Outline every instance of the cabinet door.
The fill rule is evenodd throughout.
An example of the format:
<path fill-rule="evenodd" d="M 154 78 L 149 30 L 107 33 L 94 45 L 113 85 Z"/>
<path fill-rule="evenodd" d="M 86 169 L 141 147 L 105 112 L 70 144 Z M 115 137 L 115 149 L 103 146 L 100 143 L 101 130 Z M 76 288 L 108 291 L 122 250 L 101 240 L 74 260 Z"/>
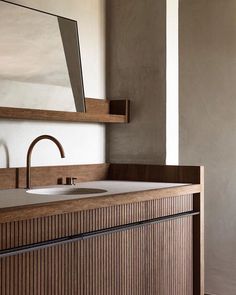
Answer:
<path fill-rule="evenodd" d="M 193 295 L 193 266 L 192 255 L 193 251 L 192 246 L 192 217 L 186 217 L 146 226 L 145 243 L 145 249 L 146 257 L 145 261 L 146 287 L 146 295 Z"/>
<path fill-rule="evenodd" d="M 7 295 L 90 295 L 192 295 L 192 216 L 180 219 L 172 220 L 150 225 L 128 229 L 120 232 L 115 232 L 65 244 L 0 259 L 0 295 Z"/>

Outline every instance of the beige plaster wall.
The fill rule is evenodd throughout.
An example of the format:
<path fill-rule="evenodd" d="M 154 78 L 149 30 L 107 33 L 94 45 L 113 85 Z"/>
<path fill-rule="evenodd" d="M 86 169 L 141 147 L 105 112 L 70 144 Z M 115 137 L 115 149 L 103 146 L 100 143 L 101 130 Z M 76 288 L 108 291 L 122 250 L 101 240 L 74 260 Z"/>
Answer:
<path fill-rule="evenodd" d="M 196 1 L 180 0 L 180 6 L 180 163 L 187 164 L 205 165 L 206 173 L 205 184 L 206 182 L 205 201 L 206 218 L 205 231 L 206 285 L 206 293 L 220 295 L 236 295 L 236 182 L 235 178 L 236 174 L 236 62 L 236 0 L 200 0 Z"/>
<path fill-rule="evenodd" d="M 65 160 L 61 160 L 54 145 L 50 142 L 46 141 L 39 143 L 35 150 L 33 157 L 33 165 L 61 165 L 77 163 L 99 163 L 105 161 L 105 127 L 98 124 L 82 124 L 20 121 L 0 120 L 0 167 L 15 166 L 21 166 L 25 165 L 26 152 L 29 145 L 34 138 L 42 134 L 50 134 L 56 136 L 61 142 L 65 148 L 66 156 Z M 83 69 L 85 90 L 86 97 L 105 98 L 105 8 L 104 0 L 38 0 L 34 1 L 24 0 L 19 0 L 15 3 L 24 4 L 30 6 L 77 20 L 79 24 L 80 40 Z M 39 96 L 40 90 L 37 84 L 37 97 Z M 56 90 L 55 95 L 59 95 L 60 90 Z M 64 95 L 64 90 L 61 94 Z"/>
<path fill-rule="evenodd" d="M 146 0 L 148 1 L 138 0 L 109 0 L 107 3 L 107 71 L 107 97 L 128 97 L 131 101 L 131 122 L 129 125 L 115 126 L 109 126 L 107 131 L 108 143 L 108 160 L 115 162 L 152 163 L 164 163 L 166 154 L 166 53 L 166 1 Z"/>

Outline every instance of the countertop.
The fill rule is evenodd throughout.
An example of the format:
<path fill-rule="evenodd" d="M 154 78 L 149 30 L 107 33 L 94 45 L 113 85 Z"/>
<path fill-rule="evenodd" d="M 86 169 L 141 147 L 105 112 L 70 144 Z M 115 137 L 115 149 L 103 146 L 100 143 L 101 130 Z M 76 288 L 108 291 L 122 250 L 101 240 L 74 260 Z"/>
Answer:
<path fill-rule="evenodd" d="M 101 181 L 85 182 L 77 184 L 73 188 L 77 187 L 82 188 L 93 188 L 106 190 L 106 192 L 95 194 L 73 195 L 46 195 L 27 193 L 27 189 L 20 189 L 0 190 L 0 222 L 4 222 L 10 220 L 18 220 L 25 216 L 32 218 L 46 215 L 59 214 L 81 210 L 85 210 L 110 206 L 134 202 L 138 202 L 152 199 L 182 195 L 186 194 L 197 193 L 200 191 L 200 187 L 197 185 L 178 183 L 143 182 L 133 181 L 107 181 Z M 61 188 L 64 187 L 68 188 L 68 186 L 63 186 L 59 185 L 55 187 Z"/>
<path fill-rule="evenodd" d="M 49 195 L 41 194 L 27 193 L 27 189 L 22 189 L 0 190 L 0 209 L 13 207 L 30 205 L 47 203 L 59 201 L 63 201 L 80 199 L 120 194 L 157 189 L 176 187 L 186 185 L 186 184 L 167 183 L 147 182 L 125 181 L 95 181 L 91 182 L 85 182 L 81 183 L 71 186 L 62 185 L 52 186 L 54 188 L 93 188 L 105 190 L 106 192 L 91 194 L 69 195 Z"/>

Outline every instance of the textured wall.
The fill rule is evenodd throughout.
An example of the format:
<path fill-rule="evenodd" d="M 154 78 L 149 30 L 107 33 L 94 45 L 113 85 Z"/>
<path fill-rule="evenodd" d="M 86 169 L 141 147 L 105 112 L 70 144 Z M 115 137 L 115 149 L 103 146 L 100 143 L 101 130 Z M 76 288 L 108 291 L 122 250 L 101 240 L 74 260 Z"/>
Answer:
<path fill-rule="evenodd" d="M 129 125 L 115 126 L 110 126 L 107 131 L 108 143 L 108 159 L 113 162 L 164 163 L 165 159 L 166 149 L 165 145 L 166 141 L 165 131 L 166 125 L 166 99 L 165 101 L 166 76 L 166 1 L 162 0 L 158 1 L 154 0 L 132 0 L 128 1 L 122 0 L 109 0 L 106 7 L 107 11 L 107 95 L 110 97 L 128 97 L 131 101 L 131 122 Z"/>
<path fill-rule="evenodd" d="M 206 165 L 206 192 L 205 196 L 206 222 L 205 228 L 206 252 L 206 291 L 212 294 L 223 295 L 236 295 L 236 289 L 236 189 L 236 132 L 236 101 L 235 97 L 236 89 L 235 79 L 236 75 L 236 0 L 200 0 L 196 1 L 180 0 L 180 162 L 186 164 Z"/>
<path fill-rule="evenodd" d="M 62 143 L 65 149 L 67 159 L 61 160 L 54 145 L 46 141 L 39 144 L 33 156 L 33 165 L 47 165 L 77 163 L 97 163 L 105 161 L 105 130 L 103 126 L 96 124 L 81 124 L 18 121 L 0 120 L 0 167 L 13 166 L 21 166 L 25 165 L 26 151 L 31 141 L 37 136 L 46 133 L 56 136 Z M 44 0 L 31 1 L 27 0 L 15 1 L 15 2 L 71 18 L 77 20 L 79 24 L 81 52 L 82 58 L 85 89 L 85 93 L 87 97 L 105 98 L 105 17 L 104 0 L 52 0 L 48 1 Z"/>
<path fill-rule="evenodd" d="M 179 0 L 167 0 L 166 3 L 166 165 L 178 165 L 179 161 L 179 63 L 179 34 Z"/>

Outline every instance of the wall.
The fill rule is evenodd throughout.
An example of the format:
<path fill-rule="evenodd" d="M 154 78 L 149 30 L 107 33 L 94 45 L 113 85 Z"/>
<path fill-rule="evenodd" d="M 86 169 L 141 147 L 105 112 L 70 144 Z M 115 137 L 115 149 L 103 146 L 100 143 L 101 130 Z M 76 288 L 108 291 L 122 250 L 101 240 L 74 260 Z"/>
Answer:
<path fill-rule="evenodd" d="M 236 0 L 200 0 L 196 1 L 180 0 L 180 163 L 187 164 L 205 165 L 206 175 L 205 207 L 206 213 L 205 235 L 206 279 L 206 292 L 219 295 L 236 295 L 236 197 L 236 183 L 235 179 L 236 171 L 236 101 L 235 97 L 236 89 L 235 79 L 236 75 L 236 19 L 235 15 L 236 7 Z"/>
<path fill-rule="evenodd" d="M 47 141 L 39 143 L 35 150 L 33 157 L 33 165 L 63 165 L 76 163 L 99 163 L 105 161 L 105 127 L 97 124 L 52 123 L 46 122 L 18 121 L 0 120 L 0 167 L 12 166 L 24 166 L 27 149 L 32 140 L 39 135 L 44 134 L 51 134 L 58 138 L 64 146 L 66 154 L 66 158 L 62 161 L 54 145 Z M 30 1 L 21 1 L 15 1 L 16 3 L 23 4 L 49 12 L 72 18 L 77 20 L 79 25 L 81 50 L 85 89 L 85 93 L 87 97 L 105 98 L 105 17 L 104 0 L 52 0 L 48 1 L 44 0 Z"/>
<path fill-rule="evenodd" d="M 167 0 L 166 3 L 166 165 L 178 165 L 179 161 L 179 63 L 178 65 L 179 58 L 179 54 L 178 50 L 179 44 L 178 40 L 179 38 L 178 32 L 179 30 L 178 26 L 179 8 L 179 0 Z"/>
<path fill-rule="evenodd" d="M 152 163 L 165 163 L 166 151 L 166 0 L 146 0 L 148 1 L 138 0 L 111 0 L 107 2 L 107 73 L 107 96 L 129 98 L 131 101 L 131 123 L 128 125 L 109 126 L 107 131 L 108 143 L 107 151 L 108 159 L 113 162 Z"/>

